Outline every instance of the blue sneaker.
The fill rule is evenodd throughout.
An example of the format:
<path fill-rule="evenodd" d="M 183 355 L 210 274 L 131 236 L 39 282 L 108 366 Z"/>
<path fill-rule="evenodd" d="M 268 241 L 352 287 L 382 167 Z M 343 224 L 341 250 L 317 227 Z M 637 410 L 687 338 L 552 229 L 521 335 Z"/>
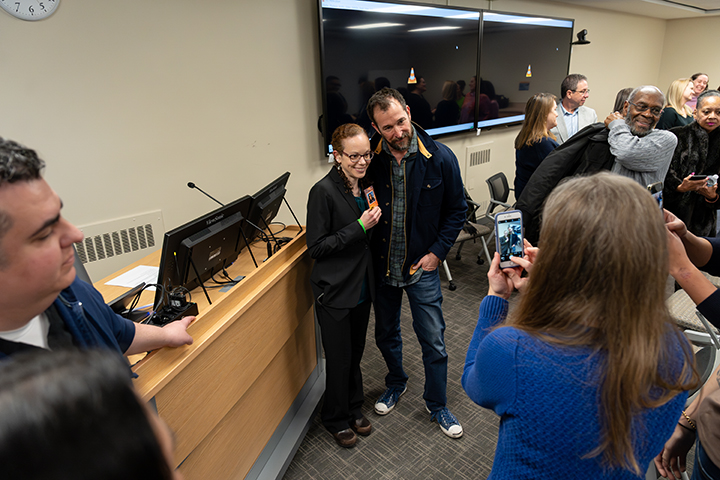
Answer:
<path fill-rule="evenodd" d="M 394 387 L 388 388 L 378 399 L 375 403 L 374 408 L 375 412 L 380 415 L 385 415 L 391 412 L 394 408 L 398 401 L 400 396 L 406 392 L 407 388 L 406 386 L 401 389 Z"/>
<path fill-rule="evenodd" d="M 437 421 L 444 434 L 451 438 L 460 438 L 463 434 L 463 430 L 456 417 L 451 413 L 447 407 L 445 407 L 433 413 L 426 407 L 426 409 L 431 415 L 431 421 Z"/>

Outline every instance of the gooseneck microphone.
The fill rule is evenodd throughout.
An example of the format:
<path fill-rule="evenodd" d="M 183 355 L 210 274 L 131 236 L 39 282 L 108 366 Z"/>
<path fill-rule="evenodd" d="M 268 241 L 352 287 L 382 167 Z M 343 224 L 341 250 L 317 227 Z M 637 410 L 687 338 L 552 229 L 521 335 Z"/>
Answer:
<path fill-rule="evenodd" d="M 188 182 L 187 185 L 189 188 L 198 190 L 206 196 L 211 199 L 217 203 L 221 206 L 225 206 L 225 205 L 198 187 L 192 182 Z"/>
<path fill-rule="evenodd" d="M 246 218 L 243 220 L 260 232 L 261 237 L 266 243 L 268 255 L 268 258 L 272 256 L 272 247 L 268 235 L 259 227 Z M 199 187 L 193 182 L 188 182 L 187 185 L 189 188 L 198 190 L 206 196 L 211 199 L 217 203 L 221 206 L 225 206 L 225 205 L 210 195 Z M 254 256 L 252 261 L 255 261 Z"/>

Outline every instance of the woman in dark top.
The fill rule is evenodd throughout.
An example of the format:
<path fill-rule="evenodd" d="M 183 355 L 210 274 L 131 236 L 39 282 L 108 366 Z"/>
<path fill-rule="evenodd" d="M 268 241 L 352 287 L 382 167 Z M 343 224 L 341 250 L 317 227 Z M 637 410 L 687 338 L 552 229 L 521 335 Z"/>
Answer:
<path fill-rule="evenodd" d="M 514 183 L 515 193 L 515 199 L 519 198 L 529 179 L 546 156 L 558 146 L 555 136 L 549 131 L 557 125 L 557 113 L 556 96 L 546 93 L 539 93 L 528 99 L 525 110 L 525 118 L 520 131 L 515 140 L 516 158 L 516 170 Z"/>
<path fill-rule="evenodd" d="M 668 130 L 675 127 L 680 127 L 690 124 L 693 120 L 692 109 L 685 104 L 692 98 L 694 93 L 692 81 L 688 78 L 684 78 L 673 81 L 667 92 L 666 105 L 656 126 L 657 129 L 664 129 Z"/>
<path fill-rule="evenodd" d="M 435 113 L 435 127 L 441 127 L 457 125 L 460 114 L 460 107 L 457 102 L 458 85 L 452 81 L 445 81 L 442 90 L 442 94 L 443 100 L 438 103 Z"/>
<path fill-rule="evenodd" d="M 374 279 L 368 238 L 371 230 L 378 222 L 382 211 L 378 208 L 369 208 L 363 192 L 365 172 L 373 156 L 365 130 L 357 124 L 343 124 L 334 131 L 332 139 L 334 166 L 326 176 L 313 186 L 309 194 L 307 218 L 307 243 L 309 252 L 315 262 L 310 279 L 315 301 L 315 312 L 321 329 L 326 361 L 326 387 L 321 416 L 324 425 L 341 447 L 353 447 L 357 441 L 356 433 L 365 436 L 371 433 L 371 423 L 363 416 L 361 408 L 364 398 L 360 362 L 364 349 L 370 309 L 371 298 L 374 294 Z"/>
<path fill-rule="evenodd" d="M 720 207 L 717 185 L 709 185 L 707 178 L 693 180 L 692 175 L 714 175 L 720 173 L 720 95 L 717 90 L 709 90 L 698 97 L 696 112 L 696 121 L 686 126 L 673 128 L 671 132 L 677 136 L 678 142 L 665 179 L 663 193 L 665 208 L 684 222 L 692 233 L 699 236 L 715 236 L 717 211 Z"/>

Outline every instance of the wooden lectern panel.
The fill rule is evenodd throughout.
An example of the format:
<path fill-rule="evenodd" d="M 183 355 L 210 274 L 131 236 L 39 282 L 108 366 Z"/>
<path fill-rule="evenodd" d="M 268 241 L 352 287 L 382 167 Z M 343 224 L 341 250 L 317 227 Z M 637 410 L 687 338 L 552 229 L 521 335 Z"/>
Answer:
<path fill-rule="evenodd" d="M 177 438 L 176 461 L 187 480 L 242 478 L 247 475 L 318 363 L 312 295 L 309 280 L 312 263 L 305 245 L 305 234 L 296 227 L 288 227 L 283 234 L 297 236 L 265 262 L 265 244 L 253 248 L 260 267 L 256 269 L 246 248 L 228 270 L 231 276 L 246 275 L 243 280 L 227 292 L 210 290 L 211 306 L 200 289 L 192 291 L 192 301 L 198 303 L 200 314 L 188 330 L 194 340 L 192 345 L 176 348 L 164 348 L 151 353 L 132 367 L 138 377 L 133 382 L 144 400 L 155 399 L 159 414 L 175 432 Z M 118 287 L 104 286 L 105 279 L 95 284 L 107 299 L 118 296 Z M 121 271 L 126 271 L 137 265 L 157 265 L 160 254 L 155 253 Z"/>

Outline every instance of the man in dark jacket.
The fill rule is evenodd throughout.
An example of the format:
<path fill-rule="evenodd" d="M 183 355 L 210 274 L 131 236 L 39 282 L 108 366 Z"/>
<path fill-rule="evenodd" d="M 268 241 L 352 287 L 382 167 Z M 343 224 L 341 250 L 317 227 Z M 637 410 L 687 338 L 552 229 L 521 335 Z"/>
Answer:
<path fill-rule="evenodd" d="M 139 353 L 164 346 L 179 346 L 192 343 L 192 339 L 186 330 L 193 317 L 188 317 L 163 328 L 147 325 L 136 324 L 113 313 L 97 290 L 76 278 L 73 243 L 83 240 L 83 233 L 61 216 L 62 201 L 41 176 L 44 163 L 35 152 L 16 143 L 0 139 L 0 359 L 25 350 L 72 348 L 76 349 L 107 348 L 121 354 Z"/>
<path fill-rule="evenodd" d="M 574 175 L 589 174 L 602 170 L 611 170 L 616 158 L 611 154 L 608 142 L 608 130 L 603 123 L 595 123 L 584 128 L 548 155 L 532 175 L 521 195 L 517 200 L 516 208 L 523 212 L 523 224 L 525 228 L 525 237 L 532 243 L 536 243 L 539 236 L 539 231 L 542 207 L 546 198 L 562 179 Z"/>
<path fill-rule="evenodd" d="M 389 413 L 405 391 L 408 377 L 402 368 L 402 340 L 400 332 L 400 314 L 403 291 L 407 293 L 413 317 L 413 326 L 422 348 L 425 377 L 424 397 L 427 409 L 446 435 L 455 438 L 462 436 L 462 427 L 446 406 L 447 360 L 444 339 L 445 324 L 441 308 L 442 296 L 437 268 L 447 255 L 464 223 L 467 208 L 457 158 L 447 147 L 433 140 L 418 126 L 411 123 L 410 111 L 400 93 L 393 89 L 384 88 L 369 100 L 367 110 L 376 131 L 380 134 L 373 137 L 371 144 L 375 157 L 368 170 L 382 211 L 382 219 L 376 227 L 371 243 L 375 271 L 378 276 L 375 305 L 376 342 L 384 357 L 389 371 L 386 377 L 387 390 L 375 403 L 375 411 L 381 415 Z"/>

